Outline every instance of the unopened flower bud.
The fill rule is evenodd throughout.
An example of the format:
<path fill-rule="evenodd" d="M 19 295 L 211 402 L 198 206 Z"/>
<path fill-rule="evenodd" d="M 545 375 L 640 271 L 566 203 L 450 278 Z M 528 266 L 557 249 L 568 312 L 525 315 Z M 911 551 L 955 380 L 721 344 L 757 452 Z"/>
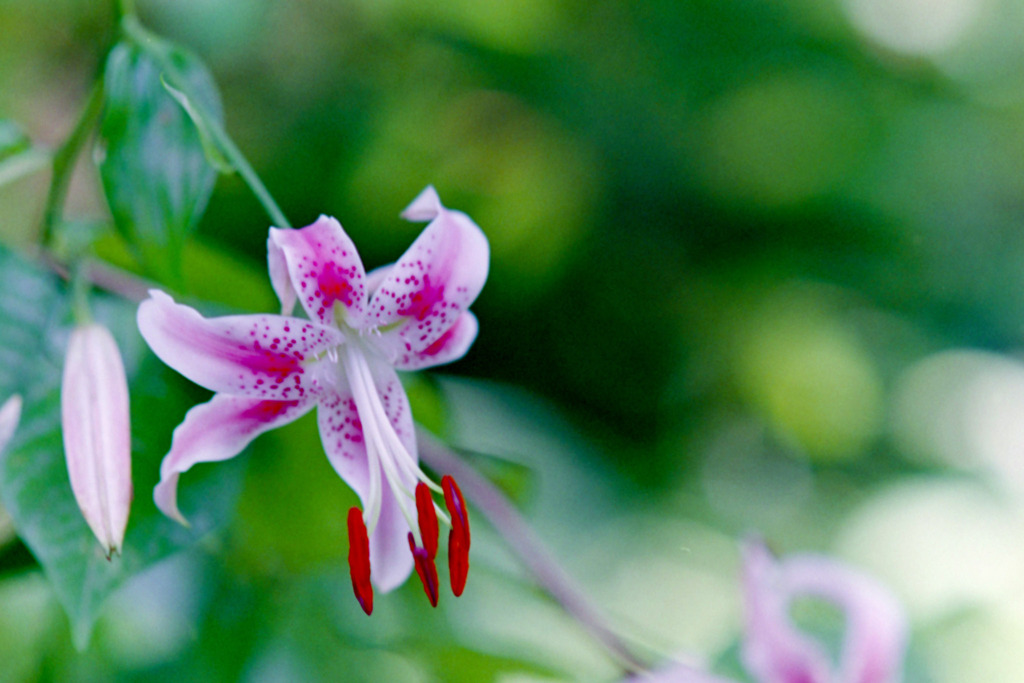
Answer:
<path fill-rule="evenodd" d="M 108 554 L 121 551 L 132 496 L 130 427 L 128 389 L 123 362 L 115 341 L 109 331 L 99 324 L 91 323 L 77 327 L 72 333 L 65 361 L 61 397 L 63 441 L 71 485 L 77 502 L 88 524 Z"/>

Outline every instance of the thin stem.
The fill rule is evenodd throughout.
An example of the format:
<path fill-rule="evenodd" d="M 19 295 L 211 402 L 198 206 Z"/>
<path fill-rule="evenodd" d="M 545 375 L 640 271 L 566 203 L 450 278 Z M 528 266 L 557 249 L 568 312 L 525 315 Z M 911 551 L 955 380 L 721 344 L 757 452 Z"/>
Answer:
<path fill-rule="evenodd" d="M 84 144 L 87 140 L 102 110 L 104 94 L 102 75 L 94 84 L 82 113 L 70 135 L 53 156 L 53 169 L 51 181 L 44 209 L 42 233 L 43 244 L 51 245 L 53 239 L 55 226 L 59 221 L 76 160 Z"/>
<path fill-rule="evenodd" d="M 77 325 L 85 325 L 92 321 L 92 317 L 88 298 L 91 288 L 90 280 L 85 261 L 80 259 L 72 266 L 71 275 L 73 314 Z"/>
<path fill-rule="evenodd" d="M 134 16 L 129 15 L 121 22 L 124 34 L 158 63 L 170 85 L 187 96 L 190 105 L 197 113 L 213 141 L 229 163 L 238 173 L 251 190 L 268 215 L 275 226 L 290 229 L 291 225 L 251 165 L 226 132 L 220 122 L 210 115 L 193 95 L 189 87 L 187 80 L 170 55 L 170 49 L 166 43 L 143 27 Z"/>
<path fill-rule="evenodd" d="M 606 623 L 605 619 L 560 566 L 528 524 L 500 490 L 422 428 L 417 428 L 420 457 L 435 470 L 447 472 L 459 481 L 460 488 L 505 539 L 511 549 L 540 586 L 574 618 L 630 673 L 646 671 L 649 667 L 637 657 L 620 637 Z"/>
<path fill-rule="evenodd" d="M 285 228 L 291 228 L 292 226 L 252 167 L 219 123 L 213 120 L 210 124 L 210 131 L 214 139 L 221 148 L 227 159 L 235 168 L 254 194 L 276 227 Z"/>
<path fill-rule="evenodd" d="M 103 290 L 137 303 L 145 300 L 148 296 L 148 291 L 156 285 L 137 276 L 100 261 L 91 260 L 81 266 L 82 277 L 89 283 Z M 65 264 L 55 259 L 51 253 L 42 250 L 39 254 L 40 261 L 47 267 L 66 281 L 72 282 L 74 275 Z"/>

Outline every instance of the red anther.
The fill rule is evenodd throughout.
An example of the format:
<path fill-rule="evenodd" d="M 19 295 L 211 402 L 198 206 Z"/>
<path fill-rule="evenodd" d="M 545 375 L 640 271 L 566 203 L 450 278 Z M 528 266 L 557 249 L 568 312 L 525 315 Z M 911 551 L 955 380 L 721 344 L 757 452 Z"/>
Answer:
<path fill-rule="evenodd" d="M 349 538 L 349 563 L 354 593 L 362 608 L 367 615 L 372 614 L 373 606 L 373 590 L 370 581 L 370 564 L 368 534 L 359 508 L 353 507 L 349 510 L 347 519 Z"/>
<path fill-rule="evenodd" d="M 435 563 L 424 548 L 417 547 L 412 533 L 408 533 L 408 541 L 414 560 L 416 571 L 420 579 L 432 607 L 436 607 L 438 602 L 439 590 L 438 576 Z"/>
<path fill-rule="evenodd" d="M 422 538 L 424 548 L 432 561 L 436 556 L 438 547 L 439 529 L 437 514 L 429 488 L 425 483 L 421 482 L 416 485 L 415 493 L 419 528 Z"/>
<path fill-rule="evenodd" d="M 468 554 L 468 549 L 461 543 L 460 536 L 453 528 L 449 535 L 448 556 L 451 585 L 453 593 L 456 597 L 460 596 L 464 590 L 468 574 L 469 565 Z"/>
<path fill-rule="evenodd" d="M 467 553 L 470 546 L 470 533 L 467 510 L 461 491 L 451 475 L 445 475 L 442 479 L 442 484 L 446 506 L 450 514 L 452 522 L 452 529 L 459 537 L 461 543 Z"/>

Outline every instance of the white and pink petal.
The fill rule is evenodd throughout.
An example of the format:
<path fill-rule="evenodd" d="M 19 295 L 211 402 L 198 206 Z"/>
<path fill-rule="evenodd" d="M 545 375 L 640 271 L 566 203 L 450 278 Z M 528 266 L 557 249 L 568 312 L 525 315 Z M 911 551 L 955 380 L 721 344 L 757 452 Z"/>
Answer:
<path fill-rule="evenodd" d="M 343 322 L 351 327 L 362 327 L 367 298 L 365 270 L 354 244 L 337 220 L 322 215 L 316 222 L 302 229 L 286 230 L 272 228 L 270 232 L 268 258 L 276 291 L 285 288 L 273 271 L 279 272 L 282 259 L 289 274 L 292 291 L 311 319 L 326 325 L 333 325 Z M 283 305 L 294 300 L 286 289 L 282 298 Z"/>
<path fill-rule="evenodd" d="M 476 339 L 478 333 L 479 325 L 475 315 L 469 311 L 464 311 L 450 328 L 430 345 L 417 353 L 407 348 L 394 360 L 394 366 L 400 370 L 409 371 L 422 369 L 451 362 L 462 358 Z"/>
<path fill-rule="evenodd" d="M 379 510 L 369 538 L 370 542 L 371 579 L 378 589 L 386 592 L 401 584 L 411 571 L 413 562 L 406 539 L 409 527 L 379 462 L 381 456 L 378 446 L 376 458 L 370 459 L 367 449 L 375 447 L 367 441 L 378 437 L 385 439 L 384 430 L 392 430 L 414 467 L 417 456 L 414 428 L 407 397 L 394 369 L 384 364 L 365 360 L 360 369 L 369 371 L 369 378 L 361 374 L 356 380 L 367 386 L 369 379 L 384 417 L 368 407 L 365 414 L 361 414 L 351 391 L 346 389 L 324 394 L 318 408 L 318 423 L 324 448 L 331 465 L 360 498 L 365 511 Z M 402 468 L 397 473 L 399 490 L 412 491 L 416 480 L 411 468 Z M 376 476 L 372 478 L 370 467 L 377 467 Z"/>
<path fill-rule="evenodd" d="M 371 581 L 381 591 L 386 593 L 401 585 L 407 579 L 413 568 L 414 560 L 409 548 L 407 538 L 409 527 L 407 522 L 390 490 L 386 486 L 382 496 L 380 515 L 375 528 L 369 538 L 371 565 Z"/>
<path fill-rule="evenodd" d="M 158 508 L 167 516 L 187 525 L 177 506 L 177 491 L 179 476 L 197 463 L 223 461 L 236 456 L 260 434 L 293 421 L 309 411 L 316 403 L 310 400 L 272 401 L 216 394 L 211 400 L 190 409 L 182 423 L 174 430 L 171 449 L 161 464 L 161 479 L 154 490 L 154 500 Z"/>
<path fill-rule="evenodd" d="M 273 235 L 276 228 L 272 228 L 267 240 L 268 254 L 268 271 L 272 287 L 281 304 L 281 315 L 292 316 L 297 299 L 297 295 L 292 285 L 291 277 L 283 250 L 274 243 Z"/>
<path fill-rule="evenodd" d="M 443 208 L 433 188 L 428 187 L 410 206 L 403 215 L 418 220 L 431 220 L 431 222 L 389 272 L 373 295 L 369 306 L 368 323 L 377 327 L 380 332 L 379 344 L 393 360 L 405 351 L 420 353 L 442 336 L 477 297 L 486 279 L 489 267 L 489 248 L 487 240 L 480 228 L 465 214 Z"/>
<path fill-rule="evenodd" d="M 370 481 L 365 438 L 361 420 L 350 392 L 344 391 L 326 393 L 321 397 L 317 410 L 318 425 L 322 443 L 329 461 L 339 475 L 359 496 L 366 507 L 369 503 Z"/>
<path fill-rule="evenodd" d="M 321 355 L 343 343 L 345 337 L 339 330 L 296 318 L 273 315 L 247 315 L 204 318 L 192 308 L 175 302 L 163 292 L 152 290 L 150 298 L 141 304 L 138 311 L 138 324 L 141 334 L 154 352 L 165 363 L 192 381 L 214 391 L 264 400 L 292 401 L 305 399 L 309 393 L 318 391 L 317 386 L 307 370 Z"/>

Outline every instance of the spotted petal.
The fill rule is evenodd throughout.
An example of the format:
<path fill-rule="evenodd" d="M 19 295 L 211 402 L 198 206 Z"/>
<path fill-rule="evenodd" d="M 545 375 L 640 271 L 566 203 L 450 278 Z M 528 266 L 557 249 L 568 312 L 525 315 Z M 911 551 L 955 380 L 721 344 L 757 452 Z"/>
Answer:
<path fill-rule="evenodd" d="M 286 230 L 271 228 L 268 244 L 268 258 L 273 282 L 284 307 L 291 305 L 296 296 L 311 319 L 330 326 L 342 321 L 352 327 L 361 327 L 367 299 L 365 270 L 354 244 L 335 219 L 322 215 L 315 223 L 298 230 Z M 290 277 L 291 290 L 286 289 L 280 277 L 282 260 Z"/>
<path fill-rule="evenodd" d="M 476 338 L 479 327 L 477 319 L 470 310 L 462 313 L 451 327 L 435 341 L 418 353 L 407 351 L 402 353 L 395 361 L 395 367 L 401 370 L 411 371 L 439 365 L 457 360 L 464 356 Z"/>
<path fill-rule="evenodd" d="M 760 683 L 892 683 L 900 679 L 903 655 L 906 643 L 906 624 L 898 602 L 885 588 L 870 578 L 828 558 L 812 555 L 799 555 L 777 562 L 760 542 L 749 542 L 745 548 L 746 636 L 741 655 L 747 668 Z M 802 597 L 816 597 L 833 603 L 846 614 L 846 629 L 838 672 L 834 668 L 824 646 L 798 629 L 788 615 L 792 601 Z"/>
<path fill-rule="evenodd" d="M 154 499 L 158 508 L 166 515 L 187 525 L 177 506 L 177 487 L 179 476 L 197 463 L 228 460 L 238 454 L 259 434 L 291 422 L 310 410 L 315 403 L 311 400 L 297 401 L 267 401 L 217 394 L 209 402 L 193 407 L 173 433 L 171 449 L 161 464 L 161 480 L 154 490 Z"/>
<path fill-rule="evenodd" d="M 153 289 L 150 298 L 139 305 L 138 328 L 152 350 L 168 365 L 194 382 L 214 391 L 264 400 L 304 400 L 308 392 L 317 389 L 306 370 L 316 357 L 342 343 L 344 338 L 340 331 L 296 318 L 272 315 L 229 316 L 206 319 L 190 307 L 175 303 L 167 294 Z"/>
<path fill-rule="evenodd" d="M 381 331 L 377 344 L 393 362 L 399 362 L 407 354 L 414 355 L 421 354 L 448 331 L 476 298 L 486 279 L 489 266 L 489 248 L 486 238 L 478 226 L 465 214 L 444 208 L 433 188 L 429 186 L 410 206 L 403 215 L 413 220 L 428 220 L 432 221 L 389 272 L 371 299 L 368 321 Z"/>
<path fill-rule="evenodd" d="M 354 398 L 347 387 L 324 395 L 318 409 L 318 421 L 322 442 L 330 463 L 361 499 L 364 509 L 372 509 L 373 497 L 364 425 L 375 417 L 359 415 Z M 381 508 L 378 520 L 370 538 L 371 579 L 385 593 L 406 580 L 413 566 L 413 560 L 408 550 L 406 538 L 409 527 L 387 483 L 384 473 L 380 472 L 378 487 Z M 387 417 L 406 450 L 415 459 L 417 454 L 414 430 L 407 396 L 395 372 L 381 363 L 371 364 L 371 373 Z M 411 476 L 402 476 L 400 485 L 411 491 L 416 482 Z"/>

